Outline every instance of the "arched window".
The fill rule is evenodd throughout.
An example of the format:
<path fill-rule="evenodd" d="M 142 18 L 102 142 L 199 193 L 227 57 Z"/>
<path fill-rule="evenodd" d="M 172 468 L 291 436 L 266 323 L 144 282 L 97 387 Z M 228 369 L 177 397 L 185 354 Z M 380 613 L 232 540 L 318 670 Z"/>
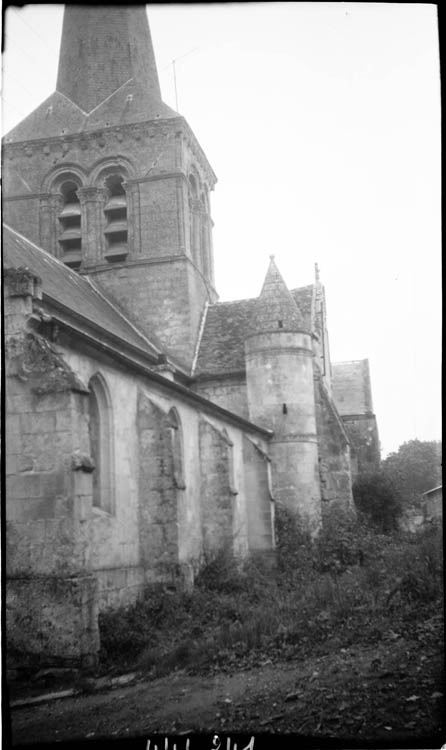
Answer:
<path fill-rule="evenodd" d="M 114 472 L 113 449 L 113 430 L 111 405 L 105 382 L 100 374 L 96 374 L 90 379 L 89 386 L 90 393 L 89 400 L 89 418 L 90 452 L 96 468 L 93 473 L 93 506 L 110 513 L 114 513 Z"/>
<path fill-rule="evenodd" d="M 63 207 L 58 217 L 60 230 L 59 235 L 59 243 L 62 253 L 62 259 L 64 263 L 72 268 L 76 269 L 80 268 L 82 257 L 81 216 L 81 210 L 79 198 L 77 192 L 78 186 L 74 181 L 68 180 L 61 185 L 60 191 L 63 197 Z"/>
<path fill-rule="evenodd" d="M 185 489 L 183 450 L 183 439 L 181 423 L 177 410 L 173 407 L 169 412 L 168 416 L 169 420 L 169 425 L 171 436 L 171 445 L 173 461 L 174 482 L 178 489 Z"/>
<path fill-rule="evenodd" d="M 106 224 L 104 232 L 106 241 L 105 246 L 105 256 L 108 262 L 116 262 L 124 260 L 128 253 L 128 231 L 127 198 L 124 186 L 124 179 L 122 175 L 117 174 L 113 174 L 105 179 L 105 185 L 107 192 L 107 197 L 104 209 Z"/>

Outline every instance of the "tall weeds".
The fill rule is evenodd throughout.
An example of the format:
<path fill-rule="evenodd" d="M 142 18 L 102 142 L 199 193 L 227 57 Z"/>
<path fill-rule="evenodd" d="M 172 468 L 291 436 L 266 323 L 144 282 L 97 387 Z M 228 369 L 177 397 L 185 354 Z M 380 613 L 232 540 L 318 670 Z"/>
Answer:
<path fill-rule="evenodd" d="M 285 657 L 314 650 L 371 641 L 389 629 L 405 628 L 404 623 L 415 623 L 432 611 L 438 612 L 442 595 L 442 541 L 440 529 L 432 527 L 410 537 L 399 534 L 381 535 L 372 530 L 361 520 L 340 514 L 327 520 L 321 536 L 312 543 L 288 513 L 278 513 L 277 565 L 273 568 L 260 557 L 250 558 L 242 563 L 233 559 L 228 550 L 221 550 L 206 561 L 197 577 L 193 592 L 166 592 L 162 586 L 148 588 L 139 602 L 124 610 L 101 613 L 100 618 L 102 661 L 106 669 L 112 664 L 150 670 L 157 675 L 179 668 L 201 669 L 210 665 L 233 664 L 249 655 Z"/>

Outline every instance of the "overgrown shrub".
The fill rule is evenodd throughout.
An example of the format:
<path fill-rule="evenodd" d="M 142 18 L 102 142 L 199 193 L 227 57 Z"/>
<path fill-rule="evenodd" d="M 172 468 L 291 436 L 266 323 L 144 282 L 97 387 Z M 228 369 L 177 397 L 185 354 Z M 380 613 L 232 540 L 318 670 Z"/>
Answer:
<path fill-rule="evenodd" d="M 385 533 L 390 533 L 396 530 L 398 519 L 402 513 L 402 503 L 397 487 L 391 477 L 380 471 L 358 477 L 353 486 L 353 495 L 355 506 L 360 513 L 364 514 L 378 531 Z"/>
<path fill-rule="evenodd" d="M 162 586 L 148 588 L 141 599 L 130 608 L 100 614 L 101 654 L 104 665 L 119 664 L 151 671 L 155 675 L 165 674 L 177 668 L 196 670 L 212 666 L 222 668 L 234 667 L 249 656 L 291 658 L 297 654 L 314 653 L 315 649 L 336 648 L 362 642 L 373 642 L 389 629 L 404 631 L 441 606 L 442 586 L 442 537 L 440 528 L 430 527 L 415 535 L 380 533 L 362 517 L 336 512 L 327 517 L 319 537 L 313 541 L 303 532 L 290 513 L 279 509 L 277 516 L 277 565 L 273 567 L 261 556 L 235 561 L 227 548 L 207 557 L 192 593 L 166 591 Z"/>

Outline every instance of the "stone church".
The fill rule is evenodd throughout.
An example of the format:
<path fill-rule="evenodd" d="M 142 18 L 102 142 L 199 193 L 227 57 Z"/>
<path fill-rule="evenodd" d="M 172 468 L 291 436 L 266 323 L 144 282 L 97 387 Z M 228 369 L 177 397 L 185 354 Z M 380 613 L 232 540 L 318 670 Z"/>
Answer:
<path fill-rule="evenodd" d="M 378 466 L 379 446 L 367 361 L 330 363 L 324 290 L 318 277 L 309 285 L 289 290 L 272 257 L 258 298 L 219 303 L 214 279 L 210 196 L 217 178 L 187 121 L 162 101 L 146 10 L 143 6 L 69 6 L 65 9 L 56 91 L 5 137 L 3 147 L 4 193 L 4 285 L 6 392 L 7 625 L 10 648 L 48 661 L 94 661 L 99 646 L 98 611 L 131 603 L 148 583 L 190 586 L 201 563 L 224 547 L 240 557 L 253 553 L 274 553 L 274 507 L 286 506 L 314 536 L 328 507 L 352 507 L 352 474 Z"/>

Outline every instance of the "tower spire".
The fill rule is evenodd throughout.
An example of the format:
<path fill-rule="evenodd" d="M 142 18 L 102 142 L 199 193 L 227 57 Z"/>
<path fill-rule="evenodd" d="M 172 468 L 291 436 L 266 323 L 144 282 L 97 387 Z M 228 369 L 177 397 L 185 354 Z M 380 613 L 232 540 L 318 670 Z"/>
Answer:
<path fill-rule="evenodd" d="M 177 117 L 178 113 L 162 101 L 154 53 L 145 5 L 65 5 L 56 90 L 24 120 L 5 136 L 6 142 L 55 137 L 111 127 Z"/>
<path fill-rule="evenodd" d="M 64 15 L 56 90 L 64 95 L 88 114 L 125 85 L 131 83 L 145 99 L 153 104 L 161 102 L 161 95 L 153 48 L 145 5 L 110 6 L 66 5 Z"/>

